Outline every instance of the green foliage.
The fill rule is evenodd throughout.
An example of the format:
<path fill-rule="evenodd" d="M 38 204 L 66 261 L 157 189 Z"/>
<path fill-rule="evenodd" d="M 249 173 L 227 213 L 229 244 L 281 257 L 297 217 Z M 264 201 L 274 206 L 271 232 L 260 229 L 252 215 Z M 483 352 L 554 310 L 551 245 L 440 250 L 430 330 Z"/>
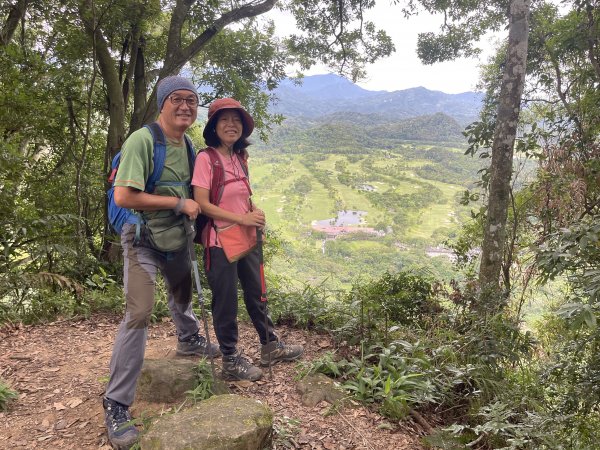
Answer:
<path fill-rule="evenodd" d="M 303 69 L 310 68 L 316 61 L 315 55 L 320 55 L 321 60 L 354 81 L 365 76 L 364 65 L 392 53 L 395 49 L 390 37 L 384 32 L 375 28 L 375 24 L 363 18 L 363 9 L 372 7 L 374 2 L 363 3 L 357 0 L 348 0 L 343 6 L 329 2 L 298 0 L 287 0 L 284 7 L 292 13 L 296 19 L 296 25 L 302 34 L 292 35 L 286 40 L 286 44 L 293 54 L 299 55 L 298 61 Z M 362 38 L 356 40 L 357 35 Z"/>
<path fill-rule="evenodd" d="M 10 388 L 1 378 L 0 381 L 0 411 L 6 411 L 8 408 L 11 401 L 18 398 L 18 393 Z"/>
<path fill-rule="evenodd" d="M 210 364 L 205 358 L 201 358 L 194 369 L 196 378 L 196 387 L 192 390 L 185 392 L 188 394 L 188 398 L 195 404 L 200 401 L 210 398 L 213 394 L 213 382 Z"/>
<path fill-rule="evenodd" d="M 342 386 L 353 393 L 356 398 L 367 403 L 381 403 L 381 413 L 392 419 L 402 419 L 407 415 L 410 405 L 416 405 L 422 403 L 435 401 L 435 386 L 428 381 L 424 375 L 423 370 L 429 366 L 427 360 L 401 354 L 402 345 L 393 343 L 387 347 L 376 346 L 369 348 L 365 355 L 360 359 L 355 358 L 348 362 L 343 364 L 343 375 L 349 379 Z"/>
<path fill-rule="evenodd" d="M 384 342 L 389 340 L 389 333 L 395 331 L 399 325 L 416 325 L 439 309 L 432 297 L 431 280 L 415 274 L 404 272 L 393 274 L 386 272 L 377 280 L 370 283 L 362 284 L 356 283 L 348 295 L 346 301 L 353 311 L 358 311 L 359 332 L 354 339 L 383 339 Z"/>
<path fill-rule="evenodd" d="M 408 355 L 402 351 L 405 343 L 393 343 L 387 347 L 375 346 L 371 347 L 359 358 L 343 359 L 339 361 L 334 361 L 332 353 L 327 354 L 311 363 L 305 372 L 319 372 L 342 380 L 342 387 L 351 393 L 357 399 L 366 403 L 376 403 L 384 416 L 395 419 L 402 419 L 407 415 L 411 405 L 423 404 L 427 401 L 434 401 L 435 386 L 428 381 L 423 372 L 430 366 L 426 359 Z"/>
<path fill-rule="evenodd" d="M 336 361 L 334 352 L 329 351 L 309 362 L 301 362 L 297 378 L 300 379 L 312 373 L 322 373 L 330 377 L 337 378 L 342 375 L 337 361 Z"/>
<path fill-rule="evenodd" d="M 161 321 L 163 318 L 170 317 L 170 311 L 168 305 L 168 296 L 164 280 L 161 276 L 160 278 L 157 278 L 155 293 L 155 300 L 153 308 L 151 315 L 151 322 L 154 323 Z M 191 300 L 194 301 L 194 295 Z"/>
<path fill-rule="evenodd" d="M 542 282 L 553 279 L 558 276 L 566 275 L 574 289 L 592 304 L 600 304 L 600 270 L 598 269 L 600 261 L 600 215 L 587 216 L 579 223 L 574 223 L 569 227 L 548 235 L 544 244 L 537 251 L 537 262 L 540 269 Z"/>
<path fill-rule="evenodd" d="M 489 30 L 497 30 L 505 23 L 508 6 L 508 1 L 488 1 L 483 4 L 477 2 L 453 1 L 446 1 L 442 2 L 425 0 L 409 0 L 403 5 L 403 13 L 408 16 L 418 14 L 421 9 L 433 14 L 443 13 L 444 21 L 439 33 L 435 34 L 430 32 L 420 33 L 418 39 L 417 52 L 422 63 L 429 64 L 477 55 L 480 51 L 476 46 L 482 36 Z"/>
<path fill-rule="evenodd" d="M 274 321 L 278 323 L 284 323 L 298 327 L 324 329 L 344 320 L 343 307 L 341 303 L 332 298 L 332 293 L 321 285 L 313 286 L 305 284 L 302 289 L 283 289 L 277 286 L 269 287 L 269 311 Z"/>
<path fill-rule="evenodd" d="M 476 416 L 480 419 L 481 423 L 473 426 L 467 426 L 455 424 L 445 429 L 456 435 L 470 435 L 474 437 L 472 441 L 466 444 L 469 447 L 474 446 L 484 438 L 495 446 L 492 448 L 500 448 L 503 450 L 516 450 L 526 448 L 535 448 L 540 439 L 543 435 L 535 428 L 534 424 L 536 417 L 531 416 L 525 423 L 518 412 L 514 410 L 512 404 L 506 404 L 498 401 L 493 403 L 482 406 L 478 411 Z"/>

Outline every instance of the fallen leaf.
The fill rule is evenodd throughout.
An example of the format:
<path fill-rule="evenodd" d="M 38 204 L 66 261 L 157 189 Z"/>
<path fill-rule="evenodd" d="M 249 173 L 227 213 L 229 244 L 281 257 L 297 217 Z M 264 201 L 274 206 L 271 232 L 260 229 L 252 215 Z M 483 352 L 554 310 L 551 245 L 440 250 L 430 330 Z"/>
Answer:
<path fill-rule="evenodd" d="M 42 371 L 49 372 L 56 372 L 60 370 L 60 368 L 56 367 L 44 367 L 43 366 Z"/>
<path fill-rule="evenodd" d="M 70 408 L 74 408 L 78 406 L 83 403 L 83 402 L 84 401 L 79 398 L 73 398 L 67 403 Z"/>

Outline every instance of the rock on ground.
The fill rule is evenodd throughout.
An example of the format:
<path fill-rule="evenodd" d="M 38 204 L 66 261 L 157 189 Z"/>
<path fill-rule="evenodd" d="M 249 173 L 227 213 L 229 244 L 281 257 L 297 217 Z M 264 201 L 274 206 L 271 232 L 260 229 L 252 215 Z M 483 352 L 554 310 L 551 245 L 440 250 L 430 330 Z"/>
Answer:
<path fill-rule="evenodd" d="M 211 397 L 191 408 L 172 415 L 164 416 L 158 419 L 142 437 L 140 442 L 142 450 L 261 450 L 265 448 L 270 448 L 273 428 L 273 413 L 261 401 L 231 394 Z"/>
<path fill-rule="evenodd" d="M 336 404 L 342 401 L 346 397 L 345 393 L 338 388 L 333 380 L 321 373 L 315 373 L 307 376 L 298 382 L 297 389 L 298 393 L 301 394 L 301 400 L 303 405 L 309 407 L 314 407 L 322 401 L 325 401 L 331 404 Z"/>
<path fill-rule="evenodd" d="M 136 392 L 136 400 L 159 403 L 162 402 L 172 402 L 183 401 L 186 397 L 186 392 L 194 389 L 196 385 L 196 376 L 194 370 L 197 364 L 194 360 L 188 359 L 169 360 L 165 359 L 145 359 L 143 365 L 140 377 L 138 381 Z"/>

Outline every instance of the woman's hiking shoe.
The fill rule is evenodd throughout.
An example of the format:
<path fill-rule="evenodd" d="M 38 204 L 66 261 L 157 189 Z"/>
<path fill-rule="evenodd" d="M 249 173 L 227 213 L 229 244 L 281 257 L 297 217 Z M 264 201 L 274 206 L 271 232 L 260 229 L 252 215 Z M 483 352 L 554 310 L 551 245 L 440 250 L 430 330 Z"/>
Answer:
<path fill-rule="evenodd" d="M 105 415 L 105 422 L 107 429 L 108 439 L 113 448 L 120 450 L 127 450 L 137 442 L 139 434 L 132 420 L 128 407 L 120 403 L 104 397 L 103 404 Z"/>
<path fill-rule="evenodd" d="M 267 366 L 272 365 L 282 361 L 294 361 L 301 357 L 303 353 L 303 347 L 300 345 L 286 345 L 281 341 L 277 340 L 261 346 L 261 351 L 260 366 Z"/>
<path fill-rule="evenodd" d="M 262 370 L 252 364 L 247 358 L 243 357 L 241 353 L 239 352 L 232 355 L 224 355 L 222 359 L 223 364 L 223 368 L 222 370 L 224 379 L 229 379 L 253 381 L 259 380 L 262 376 Z"/>
<path fill-rule="evenodd" d="M 208 343 L 205 337 L 196 333 L 185 340 L 178 340 L 177 347 L 177 355 L 184 356 L 200 356 L 207 357 L 212 359 L 221 355 L 219 348 L 216 344 L 211 343 L 210 350 L 208 347 Z"/>

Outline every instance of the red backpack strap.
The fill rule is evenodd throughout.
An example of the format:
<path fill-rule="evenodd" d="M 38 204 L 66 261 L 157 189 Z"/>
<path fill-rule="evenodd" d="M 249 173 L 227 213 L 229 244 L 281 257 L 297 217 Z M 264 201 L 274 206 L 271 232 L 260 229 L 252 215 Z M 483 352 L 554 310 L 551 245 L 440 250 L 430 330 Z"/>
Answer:
<path fill-rule="evenodd" d="M 249 181 L 249 172 L 247 160 L 247 156 L 246 155 L 236 154 L 241 166 L 243 171 L 245 175 L 245 177 L 243 180 L 248 190 L 250 196 L 250 200 L 251 210 L 252 208 L 252 202 L 251 197 L 253 193 L 252 192 Z"/>
<path fill-rule="evenodd" d="M 225 173 L 222 161 L 216 149 L 208 146 L 204 151 L 207 153 L 210 159 L 211 173 L 211 186 L 209 192 L 209 202 L 215 205 L 218 205 L 223 194 Z M 209 247 L 212 229 L 214 228 L 214 220 L 210 217 L 207 224 L 208 228 L 206 235 L 205 251 L 206 253 L 206 265 L 205 269 L 209 271 L 210 265 L 210 249 Z"/>

